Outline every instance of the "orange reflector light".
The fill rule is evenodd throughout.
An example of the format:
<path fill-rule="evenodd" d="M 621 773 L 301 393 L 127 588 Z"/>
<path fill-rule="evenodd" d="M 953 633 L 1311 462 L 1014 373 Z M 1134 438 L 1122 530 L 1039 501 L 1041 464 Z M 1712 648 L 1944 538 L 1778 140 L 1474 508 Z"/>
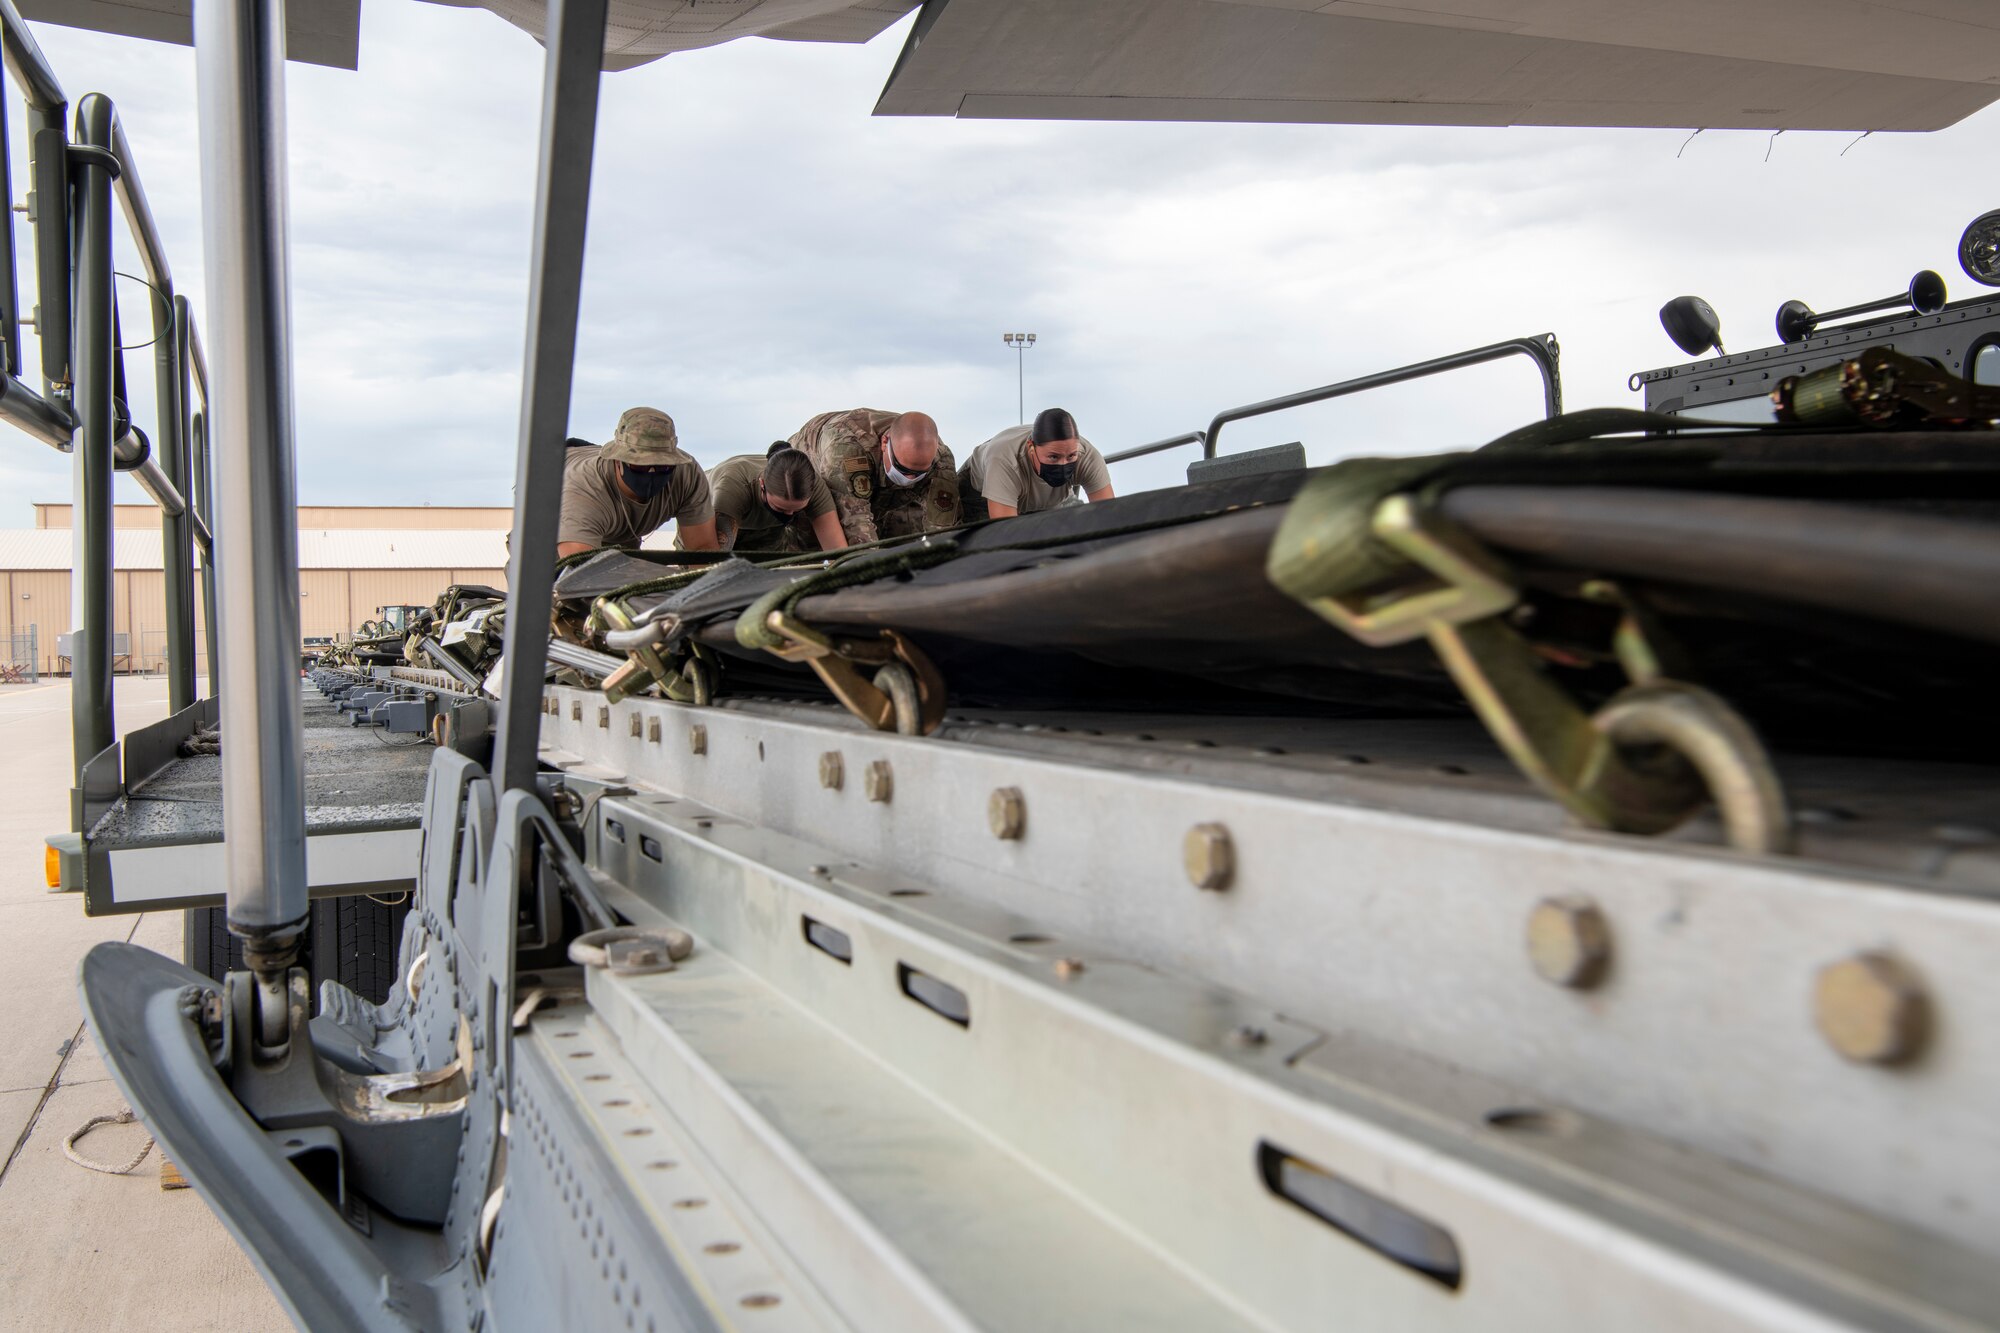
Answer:
<path fill-rule="evenodd" d="M 52 890 L 60 888 L 60 855 L 56 847 L 45 844 L 45 876 L 47 887 Z"/>

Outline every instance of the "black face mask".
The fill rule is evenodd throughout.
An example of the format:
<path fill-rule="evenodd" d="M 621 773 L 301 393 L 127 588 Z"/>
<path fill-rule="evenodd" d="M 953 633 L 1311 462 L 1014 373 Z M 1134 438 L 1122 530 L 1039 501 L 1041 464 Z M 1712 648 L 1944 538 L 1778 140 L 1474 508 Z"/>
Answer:
<path fill-rule="evenodd" d="M 665 492 L 672 482 L 675 465 L 668 465 L 646 468 L 620 463 L 620 474 L 624 485 L 641 500 L 650 500 Z"/>
<path fill-rule="evenodd" d="M 1077 460 L 1066 463 L 1041 463 L 1036 466 L 1036 473 L 1048 485 L 1060 489 L 1073 483 L 1079 466 Z"/>

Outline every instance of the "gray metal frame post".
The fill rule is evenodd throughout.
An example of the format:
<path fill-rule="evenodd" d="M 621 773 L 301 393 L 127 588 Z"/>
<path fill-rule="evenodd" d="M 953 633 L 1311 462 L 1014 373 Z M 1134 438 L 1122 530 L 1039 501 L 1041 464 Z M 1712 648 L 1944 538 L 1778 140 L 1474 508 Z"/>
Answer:
<path fill-rule="evenodd" d="M 181 514 L 163 513 L 162 528 L 168 676 L 170 712 L 176 714 L 195 702 L 193 556 L 196 500 L 191 482 L 191 464 L 186 404 L 185 314 L 169 285 L 153 292 L 158 451 L 167 478 L 185 500 Z"/>
<path fill-rule="evenodd" d="M 216 541 L 219 551 L 220 692 L 228 929 L 245 941 L 245 962 L 257 977 L 259 1021 L 267 1045 L 282 1045 L 286 1034 L 285 978 L 307 919 L 302 714 L 297 658 L 300 639 L 287 246 L 283 0 L 201 0 L 194 15 L 209 307 L 216 343 L 215 378 L 209 385 L 208 413 L 215 439 Z"/>
<path fill-rule="evenodd" d="M 187 313 L 176 297 L 170 265 L 129 143 L 114 109 L 105 139 L 87 138 L 84 143 L 109 150 L 119 164 L 115 193 L 149 281 L 155 380 L 156 430 L 151 449 L 158 476 L 142 470 L 138 479 L 161 506 L 170 707 L 175 713 L 194 702 L 192 560 L 194 521 L 188 483 L 189 470 L 186 432 L 184 342 L 180 323 Z"/>
<path fill-rule="evenodd" d="M 0 277 L 0 334 L 0 339 L 4 339 L 4 369 L 7 376 L 19 378 L 22 367 L 18 276 L 16 270 L 14 214 L 12 209 L 13 189 L 10 153 L 0 153 L 0 198 L 6 201 L 7 207 L 0 219 Z M 8 142 L 5 98 L 0 96 L 0 143 Z"/>
<path fill-rule="evenodd" d="M 0 0 L 0 37 L 7 67 L 26 98 L 37 288 L 36 327 L 40 337 L 43 390 L 50 398 L 66 398 L 70 389 L 72 340 L 67 100 L 48 63 L 12 0 Z"/>
<path fill-rule="evenodd" d="M 73 405 L 79 423 L 75 441 L 76 510 L 75 523 L 77 601 L 71 646 L 73 759 L 77 781 L 73 801 L 74 820 L 82 827 L 82 768 L 116 740 L 112 694 L 113 548 L 112 478 L 115 466 L 115 313 L 112 217 L 113 180 L 106 160 L 87 156 L 75 165 L 74 243 L 75 285 L 75 345 L 69 358 L 76 378 Z M 107 98 L 91 93 L 78 105 L 78 136 L 108 143 L 112 107 Z"/>
<path fill-rule="evenodd" d="M 606 0 L 550 0 L 545 38 L 546 60 L 535 232 L 516 473 L 499 724 L 494 772 L 501 789 L 534 790 L 554 576 L 564 445 L 567 436 L 606 16 Z"/>
<path fill-rule="evenodd" d="M 205 660 L 207 664 L 207 697 L 214 698 L 219 694 L 219 639 L 214 547 L 212 537 L 203 550 L 200 578 L 203 607 L 203 635 Z M 213 497 L 211 481 L 212 458 L 205 412 L 197 411 L 191 417 L 191 443 L 194 448 L 195 484 L 201 493 L 204 518 L 213 513 Z"/>
<path fill-rule="evenodd" d="M 217 695 L 217 619 L 214 571 L 212 472 L 207 424 L 208 376 L 205 355 L 189 302 L 185 296 L 176 296 L 176 326 L 184 348 L 181 358 L 184 375 L 190 376 L 193 393 L 182 395 L 187 421 L 191 490 L 187 499 L 195 513 L 194 538 L 203 556 L 200 572 L 204 647 L 207 664 L 207 697 Z"/>

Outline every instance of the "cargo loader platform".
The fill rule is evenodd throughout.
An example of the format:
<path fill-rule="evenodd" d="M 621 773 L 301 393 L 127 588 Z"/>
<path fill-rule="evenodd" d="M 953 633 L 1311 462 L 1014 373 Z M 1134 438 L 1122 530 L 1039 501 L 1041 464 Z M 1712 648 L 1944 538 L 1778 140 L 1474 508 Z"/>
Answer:
<path fill-rule="evenodd" d="M 85 770 L 85 833 L 61 855 L 61 889 L 82 892 L 88 915 L 219 906 L 223 903 L 224 861 L 220 754 L 181 752 L 198 730 L 214 726 L 218 705 L 211 698 L 129 736 L 95 758 Z M 307 872 L 313 897 L 406 892 L 413 882 L 421 846 L 420 819 L 432 745 L 420 737 L 385 735 L 376 727 L 350 725 L 349 716 L 301 682 L 304 697 Z"/>

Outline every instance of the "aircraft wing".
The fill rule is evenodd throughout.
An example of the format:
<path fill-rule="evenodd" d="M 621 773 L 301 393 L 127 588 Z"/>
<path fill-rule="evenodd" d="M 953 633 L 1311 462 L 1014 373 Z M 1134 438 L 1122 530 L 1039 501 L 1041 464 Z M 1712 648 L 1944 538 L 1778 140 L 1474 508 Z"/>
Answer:
<path fill-rule="evenodd" d="M 1351 0 L 927 0 L 875 109 L 877 114 L 1004 118 L 1929 131 L 1954 123 L 2000 97 L 2000 8 L 1985 0 L 1683 0 Z M 918 0 L 612 0 L 604 69 L 617 70 L 747 36 L 817 42 L 866 43 L 915 8 Z M 167 41 L 188 42 L 190 0 L 18 0 L 25 17 Z M 360 0 L 294 0 L 287 21 L 291 58 L 353 68 Z M 539 38 L 548 0 L 429 0 L 439 4 L 489 10 Z"/>
<path fill-rule="evenodd" d="M 711 46 L 746 36 L 814 42 L 862 43 L 872 39 L 917 6 L 918 0 L 611 0 L 604 70 L 621 70 L 644 64 L 669 54 Z M 489 10 L 540 39 L 546 23 L 547 0 L 429 0 L 434 3 Z"/>
<path fill-rule="evenodd" d="M 192 0 L 16 0 L 22 18 L 64 26 L 183 45 L 192 45 Z M 287 55 L 290 60 L 351 70 L 357 68 L 360 0 L 295 0 L 286 6 Z"/>
<path fill-rule="evenodd" d="M 1932 130 L 1954 123 L 2000 97 L 2000 7 L 1983 0 L 1675 0 L 1377 0 L 929 0 L 876 108 L 877 114 L 1008 118 L 1870 130 Z"/>

